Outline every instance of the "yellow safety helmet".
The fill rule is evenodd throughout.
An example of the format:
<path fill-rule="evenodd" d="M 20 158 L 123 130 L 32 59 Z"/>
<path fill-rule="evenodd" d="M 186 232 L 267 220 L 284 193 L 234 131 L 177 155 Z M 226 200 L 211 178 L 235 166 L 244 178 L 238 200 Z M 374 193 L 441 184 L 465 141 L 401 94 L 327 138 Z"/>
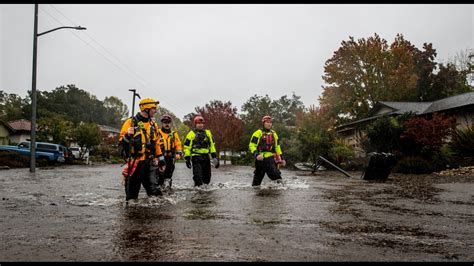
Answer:
<path fill-rule="evenodd" d="M 141 100 L 139 104 L 140 110 L 143 111 L 146 109 L 155 108 L 158 106 L 159 102 L 160 101 L 155 101 L 154 99 L 150 98 L 145 98 Z"/>

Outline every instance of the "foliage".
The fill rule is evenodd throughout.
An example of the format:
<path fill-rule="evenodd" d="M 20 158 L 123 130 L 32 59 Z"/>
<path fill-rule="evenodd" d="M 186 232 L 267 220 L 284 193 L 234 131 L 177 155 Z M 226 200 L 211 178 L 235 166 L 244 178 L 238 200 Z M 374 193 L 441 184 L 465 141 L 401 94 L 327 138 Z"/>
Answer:
<path fill-rule="evenodd" d="M 463 129 L 457 129 L 454 131 L 452 139 L 450 143 L 450 146 L 455 153 L 459 155 L 468 156 L 474 156 L 474 125 L 472 125 L 468 127 Z"/>
<path fill-rule="evenodd" d="M 412 154 L 431 154 L 431 152 L 439 151 L 442 145 L 447 142 L 448 137 L 450 136 L 456 125 L 456 121 L 455 118 L 440 114 L 435 113 L 430 120 L 422 117 L 416 117 L 410 119 L 404 123 L 405 130 L 400 137 L 401 145 L 404 149 L 403 153 Z"/>
<path fill-rule="evenodd" d="M 26 155 L 13 151 L 0 151 L 0 165 L 5 166 L 7 166 L 13 168 L 18 168 L 29 167 L 30 163 L 30 157 Z M 45 166 L 50 164 L 50 163 L 47 159 L 43 158 L 37 158 L 36 161 L 36 166 Z"/>
<path fill-rule="evenodd" d="M 356 40 L 350 36 L 348 40 L 342 41 L 341 45 L 325 63 L 323 80 L 327 82 L 319 99 L 322 108 L 328 108 L 327 115 L 335 119 L 338 124 L 364 118 L 377 101 L 432 101 L 466 92 L 472 90 L 468 84 L 466 78 L 469 73 L 466 68 L 458 69 L 453 64 L 449 63 L 445 66 L 435 62 L 436 51 L 431 44 L 424 43 L 422 49 L 418 49 L 400 34 L 397 35 L 393 42 L 389 45 L 387 41 L 375 34 L 373 36 Z"/>
<path fill-rule="evenodd" d="M 367 127 L 366 131 L 368 140 L 371 148 L 372 146 L 376 152 L 381 152 L 398 153 L 400 145 L 400 137 L 403 131 L 404 131 L 403 122 L 408 120 L 410 118 L 414 117 L 414 113 L 407 113 L 397 117 L 384 116 L 378 119 Z"/>
<path fill-rule="evenodd" d="M 108 117 L 108 120 L 105 124 L 116 127 L 120 127 L 123 122 L 124 121 L 128 118 L 128 114 L 129 112 L 127 107 L 120 99 L 115 96 L 111 96 L 109 97 L 105 97 L 104 101 L 103 102 L 103 106 L 105 107 L 106 117 Z"/>
<path fill-rule="evenodd" d="M 327 60 L 324 68 L 325 72 L 323 79 L 327 84 L 320 99 L 321 106 L 331 108 L 333 117 L 340 123 L 344 116 L 350 119 L 360 119 L 366 116 L 369 111 L 377 101 L 383 100 L 388 101 L 400 101 L 413 100 L 416 94 L 416 89 L 418 78 L 413 53 L 415 49 L 410 43 L 405 40 L 401 34 L 396 37 L 393 43 L 389 46 L 387 42 L 376 34 L 372 37 L 355 41 L 353 37 L 349 37 L 349 41 L 343 41 L 340 48 L 334 52 L 333 57 Z"/>
<path fill-rule="evenodd" d="M 305 157 L 298 147 L 301 147 L 296 139 L 298 135 L 298 128 L 296 125 L 297 115 L 303 112 L 305 108 L 299 96 L 293 93 L 291 98 L 285 95 L 273 101 L 268 95 L 262 96 L 254 95 L 242 105 L 241 109 L 243 113 L 241 117 L 244 123 L 243 133 L 240 137 L 240 151 L 248 151 L 248 147 L 252 134 L 257 130 L 263 127 L 261 120 L 263 116 L 268 115 L 272 116 L 273 129 L 277 132 L 284 157 L 289 166 Z"/>
<path fill-rule="evenodd" d="M 26 100 L 15 94 L 11 94 L 0 91 L 0 117 L 3 121 L 7 122 L 20 119 L 25 117 L 24 109 L 22 107 L 26 106 L 27 104 Z"/>
<path fill-rule="evenodd" d="M 402 157 L 397 163 L 393 170 L 395 172 L 413 174 L 426 174 L 431 173 L 435 171 L 440 171 L 445 169 L 449 167 L 457 166 L 457 163 L 453 159 L 453 153 L 450 149 L 448 145 L 443 145 L 440 149 L 432 152 L 428 155 L 409 155 Z"/>
<path fill-rule="evenodd" d="M 38 126 L 37 141 L 50 142 L 57 143 L 68 147 L 72 137 L 73 127 L 72 122 L 68 121 L 63 115 L 53 114 L 48 114 L 48 116 L 44 116 L 38 120 Z"/>
<path fill-rule="evenodd" d="M 456 69 L 455 65 L 449 63 L 445 66 L 442 64 L 439 65 L 439 72 L 434 76 L 432 81 L 430 94 L 426 95 L 425 98 L 426 101 L 432 101 L 444 98 L 451 96 L 460 94 L 471 91 L 471 89 L 467 82 L 467 77 L 466 79 L 467 72 L 461 72 Z"/>
<path fill-rule="evenodd" d="M 117 138 L 115 137 L 108 137 L 106 133 L 102 133 L 101 136 L 102 141 L 101 141 L 96 150 L 94 150 L 92 154 L 96 155 L 100 155 L 103 158 L 109 159 L 112 157 L 120 157 L 120 151 L 119 146 L 117 142 Z"/>
<path fill-rule="evenodd" d="M 196 113 L 191 113 L 185 116 L 185 124 L 190 127 L 194 128 L 193 120 L 196 114 L 200 114 L 205 120 L 205 128 L 210 129 L 213 135 L 216 145 L 216 149 L 218 153 L 225 150 L 234 151 L 239 150 L 240 140 L 239 142 L 243 129 L 243 123 L 237 114 L 237 108 L 232 106 L 231 101 L 223 102 L 218 100 L 214 100 L 202 107 L 196 107 L 195 109 Z"/>
<path fill-rule="evenodd" d="M 405 156 L 400 159 L 397 163 L 393 169 L 394 172 L 409 174 L 419 174 L 430 173 L 434 170 L 432 170 L 432 165 L 430 161 L 420 156 Z"/>
<path fill-rule="evenodd" d="M 73 136 L 75 143 L 76 141 L 81 148 L 86 148 L 91 151 L 91 148 L 100 144 L 102 140 L 102 136 L 99 128 L 97 124 L 91 123 L 81 123 L 76 129 Z"/>
<path fill-rule="evenodd" d="M 63 115 L 76 125 L 81 122 L 89 123 L 93 122 L 99 124 L 115 127 L 119 127 L 126 113 L 128 113 L 127 107 L 116 97 L 107 97 L 103 102 L 99 100 L 93 95 L 72 85 L 68 85 L 66 86 L 61 86 L 50 92 L 44 91 L 38 91 L 37 100 L 38 112 L 37 110 L 38 119 L 44 116 L 49 116 L 53 113 Z M 31 91 L 29 91 L 30 97 L 31 99 Z"/>
<path fill-rule="evenodd" d="M 326 119 L 325 110 L 321 108 L 313 106 L 310 106 L 307 112 L 298 113 L 296 125 L 298 129 L 297 136 L 300 145 L 296 147 L 300 150 L 301 156 L 301 161 L 314 163 L 319 156 L 327 157 L 331 146 L 332 137 L 329 131 L 331 121 Z"/>
<path fill-rule="evenodd" d="M 268 115 L 272 116 L 273 127 L 277 128 L 281 126 L 289 127 L 295 126 L 297 113 L 304 111 L 304 106 L 299 96 L 297 96 L 293 93 L 291 98 L 289 98 L 285 95 L 276 100 L 272 100 L 268 95 L 262 96 L 254 95 L 242 105 L 241 109 L 243 113 L 241 117 L 245 124 L 244 135 L 248 136 L 247 140 L 249 140 L 254 131 L 262 127 L 261 120 L 263 116 Z"/>
<path fill-rule="evenodd" d="M 332 146 L 329 150 L 329 158 L 337 165 L 341 165 L 348 162 L 348 161 L 353 159 L 355 155 L 355 153 L 351 148 L 345 141 L 344 139 L 336 138 L 333 142 Z"/>

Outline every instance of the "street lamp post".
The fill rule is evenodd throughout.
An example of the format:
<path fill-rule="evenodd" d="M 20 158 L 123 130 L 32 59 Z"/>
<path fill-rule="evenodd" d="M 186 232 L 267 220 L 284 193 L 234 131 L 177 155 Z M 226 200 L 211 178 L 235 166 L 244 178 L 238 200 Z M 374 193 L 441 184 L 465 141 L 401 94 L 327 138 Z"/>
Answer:
<path fill-rule="evenodd" d="M 86 28 L 78 26 L 79 27 L 74 27 L 64 26 L 60 27 L 47 31 L 38 34 L 38 4 L 35 4 L 34 19 L 34 30 L 33 35 L 34 33 L 33 44 L 33 55 L 32 86 L 32 117 L 31 122 L 30 145 L 30 172 L 33 173 L 35 172 L 36 156 L 35 157 L 36 149 L 36 108 L 37 110 L 36 103 L 36 87 L 37 53 L 37 38 L 42 35 L 49 33 L 53 31 L 65 28 L 80 30 L 86 30 Z"/>

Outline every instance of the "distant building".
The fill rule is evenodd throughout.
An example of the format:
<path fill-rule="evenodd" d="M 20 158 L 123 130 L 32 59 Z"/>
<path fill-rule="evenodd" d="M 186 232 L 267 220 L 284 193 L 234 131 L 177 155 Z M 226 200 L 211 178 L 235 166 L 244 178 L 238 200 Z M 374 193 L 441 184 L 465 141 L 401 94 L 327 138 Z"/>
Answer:
<path fill-rule="evenodd" d="M 100 130 L 103 135 L 104 136 L 108 138 L 114 137 L 118 138 L 118 137 L 120 133 L 120 129 L 115 128 L 110 126 L 104 125 L 98 125 Z"/>
<path fill-rule="evenodd" d="M 30 139 L 31 131 L 31 121 L 24 119 L 18 119 L 20 120 L 16 120 L 8 122 L 11 128 L 12 128 L 16 131 L 14 133 L 10 134 L 9 139 L 10 139 L 10 143 L 19 143 Z M 36 130 L 37 132 L 37 127 Z"/>
<path fill-rule="evenodd" d="M 348 144 L 352 147 L 358 156 L 363 156 L 365 152 L 362 147 L 361 142 L 365 135 L 365 130 L 370 123 L 385 115 L 393 116 L 397 116 L 408 112 L 412 112 L 419 116 L 429 116 L 436 112 L 455 117 L 457 122 L 457 128 L 465 128 L 474 124 L 474 92 L 469 92 L 430 102 L 393 102 L 381 101 L 376 103 L 369 113 L 367 118 L 362 119 L 341 125 L 336 128 L 337 134 L 345 139 Z"/>
<path fill-rule="evenodd" d="M 0 120 L 0 145 L 9 145 L 10 143 L 10 135 L 11 135 L 15 133 L 15 130 L 6 122 L 2 120 Z"/>

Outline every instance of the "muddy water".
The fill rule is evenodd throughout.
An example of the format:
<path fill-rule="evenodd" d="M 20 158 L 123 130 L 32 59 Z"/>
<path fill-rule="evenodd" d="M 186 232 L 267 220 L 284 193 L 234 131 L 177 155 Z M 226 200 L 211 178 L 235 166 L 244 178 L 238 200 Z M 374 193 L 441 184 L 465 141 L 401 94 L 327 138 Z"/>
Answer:
<path fill-rule="evenodd" d="M 474 260 L 474 238 L 473 183 L 447 184 L 434 185 L 433 192 L 428 199 L 408 196 L 402 192 L 407 190 L 395 182 L 371 183 L 355 178 L 348 178 L 336 172 L 320 172 L 313 176 L 310 172 L 282 171 L 284 185 L 275 184 L 266 177 L 260 188 L 250 187 L 253 168 L 227 165 L 214 170 L 210 186 L 194 189 L 190 170 L 183 164 L 177 164 L 173 184 L 173 190 L 165 192 L 164 197 L 148 198 L 142 188 L 138 199 L 125 206 L 123 189 L 119 177 L 121 170 L 120 165 L 94 166 L 71 166 L 37 170 L 36 174 L 29 174 L 28 169 L 0 170 L 1 216 L 0 261 L 470 261 Z M 357 177 L 361 173 L 351 173 Z"/>

